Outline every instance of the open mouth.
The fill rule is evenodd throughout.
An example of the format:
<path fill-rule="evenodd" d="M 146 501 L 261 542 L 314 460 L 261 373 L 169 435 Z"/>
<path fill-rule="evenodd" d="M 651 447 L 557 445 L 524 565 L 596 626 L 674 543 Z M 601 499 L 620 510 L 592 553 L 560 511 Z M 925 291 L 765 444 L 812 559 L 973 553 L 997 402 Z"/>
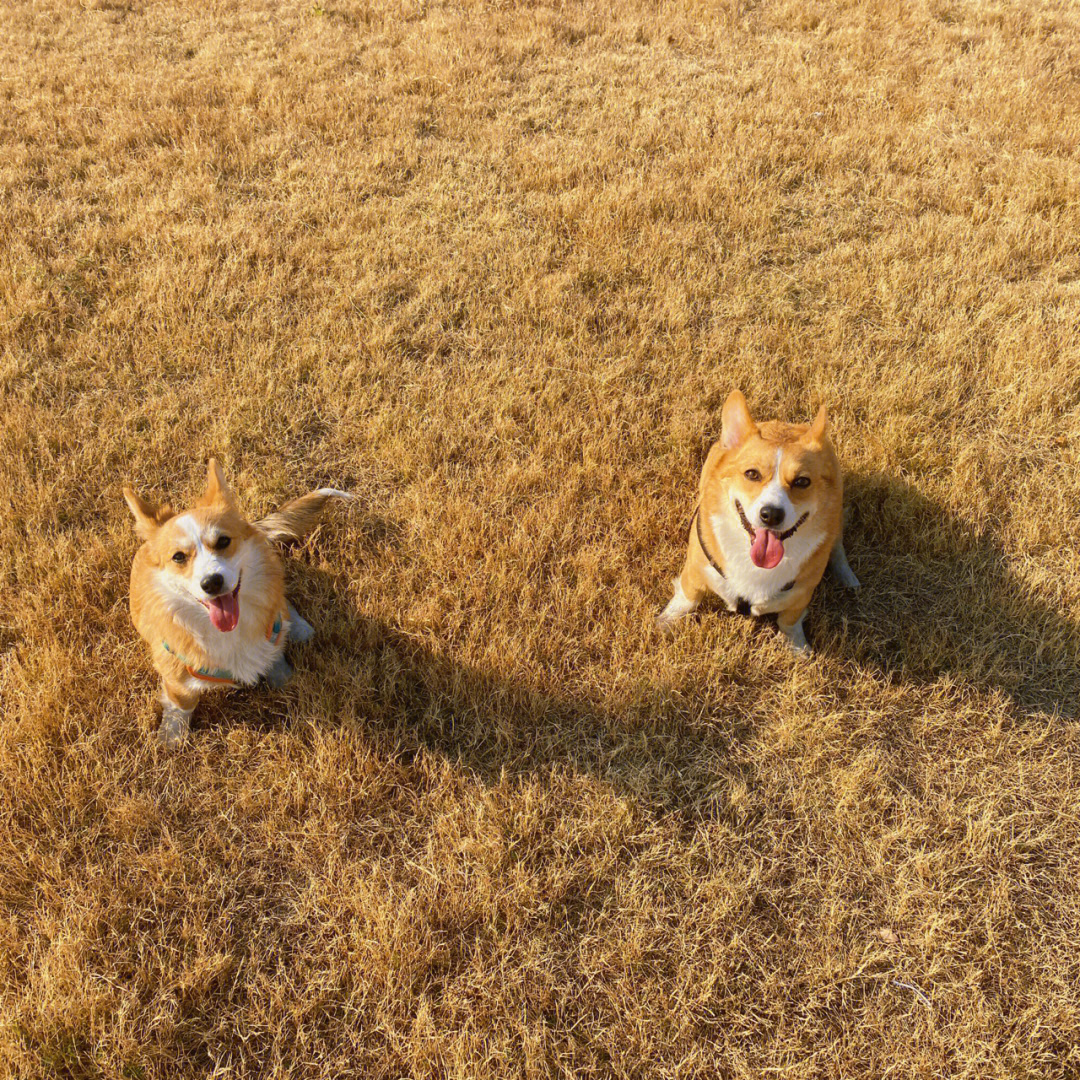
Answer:
<path fill-rule="evenodd" d="M 239 619 L 239 606 L 238 595 L 240 587 L 240 578 L 238 577 L 237 586 L 229 593 L 220 595 L 209 600 L 199 600 L 207 610 L 210 618 L 216 629 L 222 632 L 230 632 L 237 626 Z"/>
<path fill-rule="evenodd" d="M 748 520 L 741 504 L 736 498 L 735 503 L 742 525 L 751 539 L 750 557 L 755 566 L 765 569 L 774 569 L 784 558 L 784 542 L 792 536 L 808 518 L 810 512 L 804 512 L 794 525 L 785 531 L 779 532 L 765 528 L 755 529 Z"/>

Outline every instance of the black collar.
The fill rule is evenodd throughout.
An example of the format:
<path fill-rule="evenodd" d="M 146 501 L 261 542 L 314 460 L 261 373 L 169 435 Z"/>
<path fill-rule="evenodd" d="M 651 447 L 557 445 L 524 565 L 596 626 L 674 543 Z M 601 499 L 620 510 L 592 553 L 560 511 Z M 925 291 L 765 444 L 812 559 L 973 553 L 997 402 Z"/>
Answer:
<path fill-rule="evenodd" d="M 723 578 L 727 577 L 723 571 L 711 554 L 706 546 L 702 531 L 701 522 L 700 505 L 695 511 L 695 518 L 697 537 L 702 550 L 711 566 Z"/>

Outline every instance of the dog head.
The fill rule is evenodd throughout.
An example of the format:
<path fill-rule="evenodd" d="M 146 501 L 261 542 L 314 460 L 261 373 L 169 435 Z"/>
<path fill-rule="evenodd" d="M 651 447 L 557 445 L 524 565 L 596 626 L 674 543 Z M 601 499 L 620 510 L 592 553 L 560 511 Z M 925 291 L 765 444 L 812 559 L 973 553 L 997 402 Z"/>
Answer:
<path fill-rule="evenodd" d="M 138 535 L 144 540 L 144 551 L 155 578 L 155 585 L 175 604 L 186 610 L 189 616 L 203 609 L 215 630 L 226 633 L 236 629 L 240 615 L 240 593 L 245 570 L 257 555 L 251 543 L 256 531 L 244 518 L 216 460 L 210 459 L 205 492 L 192 509 L 176 514 L 169 506 L 155 507 L 140 498 L 129 488 L 124 488 L 124 497 L 135 518 Z"/>
<path fill-rule="evenodd" d="M 743 393 L 733 390 L 723 407 L 721 439 L 712 450 L 702 477 L 702 499 L 710 511 L 734 515 L 745 534 L 751 561 L 761 569 L 773 569 L 784 559 L 785 544 L 802 529 L 819 524 L 838 529 L 842 479 L 838 460 L 826 433 L 827 415 L 823 405 L 811 425 L 796 425 L 773 421 L 759 425 L 752 419 Z"/>

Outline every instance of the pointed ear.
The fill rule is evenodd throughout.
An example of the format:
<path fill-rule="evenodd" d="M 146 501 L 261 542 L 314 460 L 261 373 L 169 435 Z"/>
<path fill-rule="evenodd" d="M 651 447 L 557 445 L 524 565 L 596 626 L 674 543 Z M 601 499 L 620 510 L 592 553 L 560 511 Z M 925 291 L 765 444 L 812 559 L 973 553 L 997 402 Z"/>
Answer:
<path fill-rule="evenodd" d="M 225 478 L 217 459 L 212 457 L 209 461 L 206 487 L 198 505 L 224 505 L 235 509 L 236 503 L 235 497 Z"/>
<path fill-rule="evenodd" d="M 726 451 L 741 445 L 749 437 L 756 432 L 757 428 L 750 414 L 745 397 L 740 390 L 734 390 L 728 397 L 722 409 L 722 427 L 720 443 Z"/>
<path fill-rule="evenodd" d="M 812 445 L 820 445 L 825 435 L 827 427 L 827 410 L 823 403 L 819 409 L 817 415 L 807 431 L 805 437 L 806 442 Z"/>
<path fill-rule="evenodd" d="M 162 524 L 170 519 L 173 515 L 171 508 L 167 505 L 156 507 L 142 499 L 129 487 L 123 487 L 123 495 L 135 519 L 137 535 L 144 540 L 150 540 Z"/>

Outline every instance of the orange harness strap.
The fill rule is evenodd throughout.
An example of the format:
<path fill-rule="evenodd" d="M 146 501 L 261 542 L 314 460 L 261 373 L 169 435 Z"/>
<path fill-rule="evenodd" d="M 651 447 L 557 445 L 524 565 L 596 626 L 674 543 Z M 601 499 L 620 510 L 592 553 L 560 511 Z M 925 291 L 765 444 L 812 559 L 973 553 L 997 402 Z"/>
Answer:
<path fill-rule="evenodd" d="M 238 686 L 239 684 L 231 672 L 223 669 L 212 669 L 205 667 L 196 668 L 181 654 L 175 650 L 163 639 L 161 643 L 165 651 L 176 657 L 184 666 L 190 676 L 201 681 L 224 686 Z M 281 637 L 283 630 L 283 613 L 278 611 L 266 629 L 266 639 L 273 644 L 277 644 Z"/>

